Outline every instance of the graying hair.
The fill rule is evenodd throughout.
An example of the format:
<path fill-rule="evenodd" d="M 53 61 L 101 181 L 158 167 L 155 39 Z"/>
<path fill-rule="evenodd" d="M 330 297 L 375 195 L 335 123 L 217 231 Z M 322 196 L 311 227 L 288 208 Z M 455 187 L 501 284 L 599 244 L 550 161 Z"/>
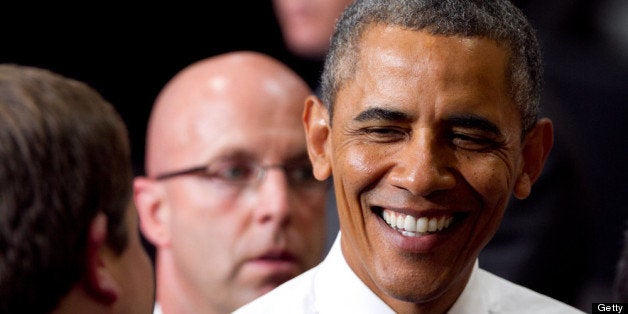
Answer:
<path fill-rule="evenodd" d="M 354 76 L 358 59 L 360 39 L 366 28 L 374 24 L 394 25 L 413 30 L 426 31 L 434 35 L 472 37 L 476 36 L 490 39 L 509 49 L 508 81 L 510 95 L 519 108 L 521 114 L 523 134 L 532 128 L 536 122 L 539 110 L 539 102 L 541 90 L 542 69 L 540 50 L 533 28 L 520 10 L 508 0 L 356 0 L 345 10 L 337 22 L 325 63 L 321 79 L 321 95 L 331 117 L 336 96 L 342 85 Z"/>

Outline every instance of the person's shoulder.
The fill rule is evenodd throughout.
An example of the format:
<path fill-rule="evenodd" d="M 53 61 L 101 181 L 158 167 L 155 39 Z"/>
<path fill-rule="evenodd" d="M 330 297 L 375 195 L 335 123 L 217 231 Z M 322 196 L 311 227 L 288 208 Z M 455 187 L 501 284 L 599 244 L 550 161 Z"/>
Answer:
<path fill-rule="evenodd" d="M 314 306 L 312 289 L 316 267 L 288 281 L 262 296 L 239 308 L 232 314 L 243 314 L 254 313 L 259 314 L 263 313 L 282 314 L 299 314 L 314 313 Z"/>
<path fill-rule="evenodd" d="M 518 313 L 586 313 L 578 309 L 567 304 L 507 280 L 482 269 L 479 269 L 480 274 L 487 285 L 483 285 L 488 289 L 491 306 L 499 312 Z"/>

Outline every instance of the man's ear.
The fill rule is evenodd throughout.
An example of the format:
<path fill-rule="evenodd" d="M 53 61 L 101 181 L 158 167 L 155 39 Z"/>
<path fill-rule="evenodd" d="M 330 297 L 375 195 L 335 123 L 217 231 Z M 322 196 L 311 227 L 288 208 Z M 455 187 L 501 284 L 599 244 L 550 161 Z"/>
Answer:
<path fill-rule="evenodd" d="M 168 216 L 168 211 L 164 207 L 163 196 L 164 194 L 163 187 L 153 180 L 145 177 L 135 177 L 133 187 L 134 189 L 133 194 L 135 205 L 136 206 L 142 233 L 151 243 L 157 247 L 169 245 L 170 241 L 169 229 L 167 228 Z"/>
<path fill-rule="evenodd" d="M 317 179 L 322 181 L 327 179 L 331 174 L 331 166 L 330 162 L 331 146 L 330 142 L 331 132 L 329 121 L 329 112 L 317 96 L 311 95 L 306 99 L 302 118 L 305 130 L 307 142 L 308 153 L 314 169 L 314 175 Z"/>
<path fill-rule="evenodd" d="M 532 186 L 539 177 L 553 145 L 553 126 L 551 120 L 544 118 L 539 120 L 532 130 L 528 133 L 524 141 L 522 153 L 523 155 L 523 167 L 521 172 L 515 183 L 514 196 L 519 199 L 524 199 L 528 197 L 531 192 Z"/>
<path fill-rule="evenodd" d="M 96 217 L 91 222 L 88 233 L 85 271 L 86 271 L 84 284 L 87 293 L 100 302 L 107 304 L 112 304 L 117 300 L 121 292 L 121 288 L 114 275 L 112 269 L 107 268 L 111 266 L 107 261 L 107 256 L 111 255 L 110 249 L 107 246 L 107 218 L 104 213 L 98 213 Z"/>

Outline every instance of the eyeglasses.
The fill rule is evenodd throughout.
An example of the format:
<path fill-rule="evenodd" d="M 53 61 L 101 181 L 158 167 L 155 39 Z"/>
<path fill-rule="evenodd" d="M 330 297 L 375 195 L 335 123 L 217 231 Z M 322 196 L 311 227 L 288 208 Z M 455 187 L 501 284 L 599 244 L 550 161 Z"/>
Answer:
<path fill-rule="evenodd" d="M 164 180 L 180 176 L 189 175 L 199 175 L 222 185 L 240 188 L 257 185 L 262 181 L 266 173 L 270 169 L 275 168 L 283 170 L 285 174 L 290 187 L 294 189 L 325 186 L 324 182 L 319 181 L 313 176 L 311 163 L 307 160 L 292 161 L 285 164 L 279 164 L 263 165 L 251 160 L 242 160 L 226 158 L 216 160 L 206 165 L 193 167 L 176 171 L 164 173 L 154 177 L 155 180 Z"/>

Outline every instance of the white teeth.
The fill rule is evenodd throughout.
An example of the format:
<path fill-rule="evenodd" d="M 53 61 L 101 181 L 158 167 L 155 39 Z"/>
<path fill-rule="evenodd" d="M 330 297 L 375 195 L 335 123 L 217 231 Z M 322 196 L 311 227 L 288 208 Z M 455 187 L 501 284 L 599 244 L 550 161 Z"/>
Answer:
<path fill-rule="evenodd" d="M 407 215 L 406 216 L 404 220 L 403 229 L 407 231 L 414 232 L 416 231 L 416 220 L 413 216 Z"/>
<path fill-rule="evenodd" d="M 426 217 L 422 217 L 417 220 L 416 232 L 422 233 L 426 233 L 428 230 L 428 220 Z"/>
<path fill-rule="evenodd" d="M 444 217 L 440 217 L 437 222 L 437 229 L 438 231 L 442 230 L 445 224 L 446 217 L 442 216 Z"/>
<path fill-rule="evenodd" d="M 401 233 L 405 236 L 411 237 L 416 235 L 416 233 L 407 231 L 401 231 Z"/>
<path fill-rule="evenodd" d="M 445 215 L 437 217 L 423 217 L 417 218 L 413 216 L 400 213 L 388 210 L 382 210 L 382 217 L 387 224 L 393 228 L 399 230 L 404 236 L 419 236 L 428 232 L 433 233 L 448 228 L 451 224 L 453 220 L 453 216 L 449 215 Z"/>
<path fill-rule="evenodd" d="M 433 232 L 437 231 L 437 218 L 432 218 L 429 220 L 428 227 L 428 232 Z"/>
<path fill-rule="evenodd" d="M 399 214 L 398 216 L 397 214 L 395 225 L 392 226 L 395 227 L 399 229 L 403 229 L 405 220 L 403 215 Z"/>

